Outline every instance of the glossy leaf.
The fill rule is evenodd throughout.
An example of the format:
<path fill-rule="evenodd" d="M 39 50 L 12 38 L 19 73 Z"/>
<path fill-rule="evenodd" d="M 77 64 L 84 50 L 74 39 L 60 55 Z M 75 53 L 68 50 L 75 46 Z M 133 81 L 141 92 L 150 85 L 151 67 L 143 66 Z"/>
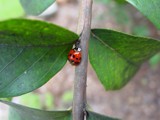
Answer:
<path fill-rule="evenodd" d="M 6 104 L 10 106 L 10 109 L 9 120 L 71 120 L 71 111 L 45 111 L 37 109 L 35 109 L 27 107 L 17 104 L 11 102 L 1 101 L 0 102 L 1 102 Z"/>
<path fill-rule="evenodd" d="M 32 91 L 36 89 L 44 84 L 60 70 L 61 70 L 67 60 L 67 55 L 69 50 L 72 46 L 73 41 L 74 41 L 79 37 L 74 33 L 58 26 L 51 24 L 43 22 L 31 20 L 15 19 L 16 20 L 11 20 L 0 22 L 0 54 L 1 52 L 0 59 L 0 97 L 10 97 L 20 95 Z"/>
<path fill-rule="evenodd" d="M 101 82 L 107 90 L 114 90 L 122 88 L 133 76 L 137 71 L 142 63 L 148 59 L 160 50 L 160 41 L 154 40 L 150 38 L 147 38 L 137 37 L 114 31 L 110 30 L 102 29 L 93 29 L 91 35 L 90 45 L 89 50 L 89 57 L 91 64 L 96 72 L 97 75 Z"/>
<path fill-rule="evenodd" d="M 127 1 L 135 7 L 141 12 L 149 19 L 153 22 L 158 29 L 160 29 L 160 24 L 159 19 L 160 21 L 160 14 L 159 16 L 160 10 L 160 5 L 159 7 L 160 3 L 160 0 L 125 0 Z"/>
<path fill-rule="evenodd" d="M 19 0 L 0 0 L 0 21 L 12 18 L 15 18 L 20 17 L 24 15 L 24 12 L 19 2 Z"/>
<path fill-rule="evenodd" d="M 88 114 L 87 120 L 120 120 L 118 119 L 109 117 L 102 115 L 92 112 L 89 111 Z"/>
<path fill-rule="evenodd" d="M 24 9 L 27 14 L 34 15 L 38 15 L 44 11 L 46 9 L 52 4 L 53 4 L 55 0 L 20 0 L 20 2 Z"/>
<path fill-rule="evenodd" d="M 72 115 L 70 114 L 72 114 L 70 110 L 62 111 L 47 111 L 31 108 L 17 104 L 10 102 L 0 100 L 0 102 L 1 102 L 10 106 L 10 109 L 9 120 L 72 120 Z M 113 118 L 98 114 L 93 112 L 87 111 L 87 116 L 86 120 L 118 120 L 120 119 Z"/>
<path fill-rule="evenodd" d="M 126 0 L 113 0 L 119 4 L 125 4 L 126 2 Z"/>

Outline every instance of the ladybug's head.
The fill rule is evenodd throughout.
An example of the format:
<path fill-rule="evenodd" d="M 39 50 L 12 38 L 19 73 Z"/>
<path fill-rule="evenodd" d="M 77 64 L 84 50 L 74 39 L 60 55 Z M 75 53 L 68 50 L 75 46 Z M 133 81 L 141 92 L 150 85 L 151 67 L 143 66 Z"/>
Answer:
<path fill-rule="evenodd" d="M 77 40 L 74 45 L 73 48 L 75 51 L 79 51 L 80 52 L 81 51 L 80 40 Z"/>
<path fill-rule="evenodd" d="M 74 50 L 80 52 L 81 50 L 80 46 L 79 48 L 75 47 Z"/>

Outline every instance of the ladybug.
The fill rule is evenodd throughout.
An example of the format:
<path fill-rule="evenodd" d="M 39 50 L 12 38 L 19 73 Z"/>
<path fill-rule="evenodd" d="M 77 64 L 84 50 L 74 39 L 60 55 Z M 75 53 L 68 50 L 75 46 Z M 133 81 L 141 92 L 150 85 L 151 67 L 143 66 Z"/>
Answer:
<path fill-rule="evenodd" d="M 71 64 L 76 66 L 80 64 L 81 60 L 81 49 L 79 48 L 75 49 L 77 48 L 72 48 L 74 49 L 71 49 L 68 55 L 68 59 Z"/>

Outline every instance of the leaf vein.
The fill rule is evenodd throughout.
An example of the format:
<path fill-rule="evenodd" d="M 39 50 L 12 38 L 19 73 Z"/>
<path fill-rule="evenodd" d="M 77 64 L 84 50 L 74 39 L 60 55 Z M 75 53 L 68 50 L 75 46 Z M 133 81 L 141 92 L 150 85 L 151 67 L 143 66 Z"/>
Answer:
<path fill-rule="evenodd" d="M 102 39 L 97 36 L 92 32 L 91 32 L 93 37 L 97 39 L 98 40 L 100 40 L 98 41 L 102 43 L 102 44 L 110 49 L 116 53 L 118 54 L 116 55 L 118 55 L 122 58 L 128 63 L 134 66 L 138 66 L 137 65 L 128 59 L 126 58 L 122 55 L 116 50 L 103 41 Z"/>
<path fill-rule="evenodd" d="M 15 59 L 21 54 L 22 54 L 22 53 L 24 49 L 24 47 L 10 62 L 8 62 L 8 64 L 3 67 L 0 71 L 0 73 L 4 71 L 5 69 L 6 67 L 7 69 L 7 65 L 8 66 L 13 62 L 14 62 Z"/>
<path fill-rule="evenodd" d="M 50 72 L 52 68 L 56 63 L 60 57 L 64 52 L 67 48 L 63 50 L 56 59 L 53 64 L 48 70 L 41 78 L 39 81 L 40 81 Z M 39 82 L 37 81 L 33 83 Z"/>
<path fill-rule="evenodd" d="M 5 89 L 5 87 L 9 86 L 7 87 L 11 86 L 11 84 L 15 82 L 17 79 L 23 75 L 25 71 L 27 71 L 32 68 L 35 64 L 43 58 L 49 51 L 45 52 L 44 54 L 39 57 L 40 58 L 36 60 L 32 65 L 27 68 L 27 70 L 25 69 L 19 76 L 14 79 L 8 84 L 2 88 L 0 90 L 1 92 L 4 91 Z M 1 90 L 2 90 L 2 91 L 1 91 Z"/>

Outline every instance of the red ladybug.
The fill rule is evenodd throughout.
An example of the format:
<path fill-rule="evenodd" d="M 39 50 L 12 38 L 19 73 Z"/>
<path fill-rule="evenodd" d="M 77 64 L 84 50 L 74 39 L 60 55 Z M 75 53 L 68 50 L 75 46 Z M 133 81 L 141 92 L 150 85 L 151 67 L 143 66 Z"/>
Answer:
<path fill-rule="evenodd" d="M 76 66 L 80 64 L 81 60 L 81 50 L 79 49 L 71 49 L 68 55 L 68 59 L 71 64 Z"/>

